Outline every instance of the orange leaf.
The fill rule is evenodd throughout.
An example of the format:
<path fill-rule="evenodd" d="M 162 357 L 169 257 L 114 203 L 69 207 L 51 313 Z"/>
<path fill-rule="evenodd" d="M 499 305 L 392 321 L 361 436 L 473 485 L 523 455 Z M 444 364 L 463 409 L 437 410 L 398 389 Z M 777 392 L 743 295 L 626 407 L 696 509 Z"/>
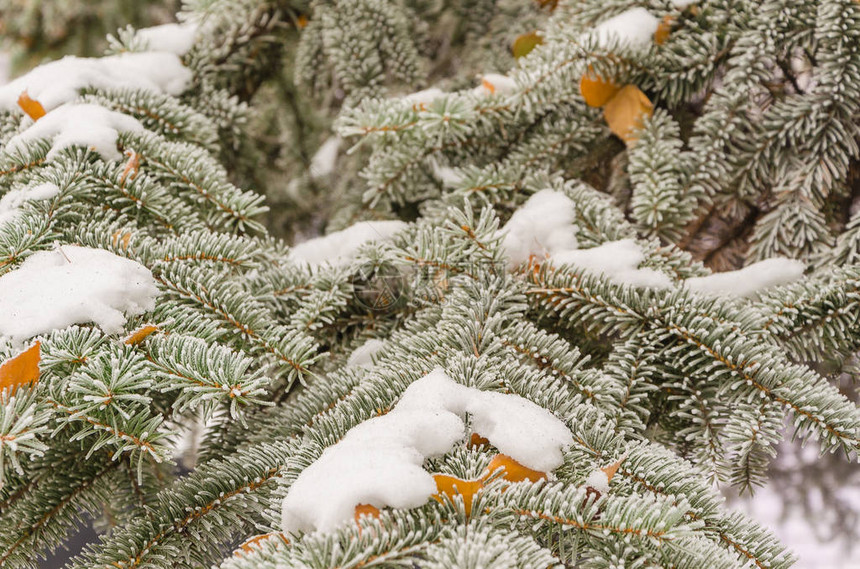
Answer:
<path fill-rule="evenodd" d="M 495 94 L 496 89 L 494 85 L 489 81 L 485 79 L 482 79 L 482 86 L 489 91 L 490 94 Z"/>
<path fill-rule="evenodd" d="M 624 461 L 626 459 L 626 455 L 620 459 L 616 462 L 601 469 L 607 476 L 607 481 L 610 482 L 616 473 L 620 466 Z"/>
<path fill-rule="evenodd" d="M 273 532 L 271 533 L 263 534 L 252 537 L 240 545 L 235 552 L 235 555 L 240 556 L 241 553 L 251 553 L 262 542 L 267 540 L 272 537 L 280 537 L 285 544 L 289 544 L 289 540 L 280 532 Z"/>
<path fill-rule="evenodd" d="M 483 446 L 488 446 L 491 442 L 477 433 L 472 433 L 468 446 L 472 448 Z"/>
<path fill-rule="evenodd" d="M 534 31 L 520 35 L 516 38 L 512 45 L 512 53 L 515 58 L 519 58 L 523 57 L 532 51 L 536 47 L 544 43 L 542 38 L 537 31 Z"/>
<path fill-rule="evenodd" d="M 302 29 L 304 29 L 308 24 L 308 20 L 307 16 L 303 15 L 299 15 L 297 19 L 296 20 L 296 24 L 297 28 Z"/>
<path fill-rule="evenodd" d="M 503 468 L 504 472 L 501 477 L 511 482 L 518 482 L 528 480 L 532 482 L 536 482 L 547 477 L 546 473 L 531 469 L 523 465 L 506 455 L 502 454 L 498 454 L 493 458 L 488 467 L 488 476 L 497 470 Z"/>
<path fill-rule="evenodd" d="M 358 504 L 355 508 L 354 514 L 354 518 L 357 523 L 361 518 L 366 516 L 373 517 L 378 519 L 380 516 L 380 510 L 372 505 L 366 504 Z"/>
<path fill-rule="evenodd" d="M 611 80 L 605 80 L 595 73 L 590 66 L 588 72 L 581 78 L 580 85 L 580 90 L 586 103 L 592 107 L 602 107 L 608 103 L 619 91 L 620 87 Z"/>
<path fill-rule="evenodd" d="M 19 106 L 29 117 L 35 121 L 44 116 L 46 112 L 43 106 L 38 101 L 31 98 L 25 89 L 20 95 L 17 102 Z"/>
<path fill-rule="evenodd" d="M 34 345 L 17 355 L 4 362 L 0 367 L 0 390 L 10 388 L 14 391 L 20 385 L 37 381 L 40 373 L 39 364 L 41 358 L 40 347 L 40 343 L 38 340 Z"/>
<path fill-rule="evenodd" d="M 645 94 L 637 87 L 633 85 L 626 85 L 604 106 L 604 116 L 611 131 L 622 139 L 628 144 L 635 142 L 638 138 L 635 130 L 641 128 L 643 124 L 643 117 L 650 117 L 653 112 L 653 105 Z"/>
<path fill-rule="evenodd" d="M 441 494 L 453 499 L 454 494 L 460 494 L 463 499 L 466 514 L 470 515 L 474 495 L 480 491 L 483 487 L 483 479 L 471 480 L 463 480 L 452 476 L 441 474 L 433 474 L 439 493 L 432 497 L 439 502 L 443 504 Z"/>
<path fill-rule="evenodd" d="M 147 324 L 134 331 L 128 336 L 125 338 L 124 343 L 128 345 L 137 345 L 154 332 L 158 330 L 157 326 L 151 324 Z"/>
<path fill-rule="evenodd" d="M 674 16 L 668 14 L 663 17 L 656 30 L 654 36 L 654 40 L 657 45 L 661 45 L 667 41 L 670 36 L 671 28 L 675 20 Z"/>

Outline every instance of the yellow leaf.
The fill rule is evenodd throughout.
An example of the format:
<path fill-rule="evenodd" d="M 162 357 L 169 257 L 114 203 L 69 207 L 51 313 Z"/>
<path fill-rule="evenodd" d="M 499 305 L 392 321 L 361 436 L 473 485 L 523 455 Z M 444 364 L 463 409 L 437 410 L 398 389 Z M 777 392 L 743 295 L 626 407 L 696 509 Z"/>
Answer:
<path fill-rule="evenodd" d="M 650 117 L 653 112 L 653 105 L 645 94 L 637 87 L 633 85 L 626 85 L 604 106 L 604 116 L 611 131 L 625 141 L 629 145 L 639 139 L 635 131 L 643 126 L 643 117 Z"/>
<path fill-rule="evenodd" d="M 128 345 L 136 345 L 141 343 L 146 338 L 154 332 L 158 330 L 157 326 L 151 324 L 147 324 L 134 331 L 128 336 L 125 338 L 124 343 Z"/>
<path fill-rule="evenodd" d="M 44 116 L 46 112 L 43 106 L 37 100 L 30 98 L 27 91 L 25 89 L 20 95 L 17 102 L 19 106 L 28 116 L 35 121 Z"/>
<path fill-rule="evenodd" d="M 470 515 L 474 496 L 483 488 L 483 479 L 473 480 L 463 480 L 452 476 L 440 474 L 434 474 L 433 476 L 437 486 L 438 493 L 432 497 L 439 502 L 443 503 L 441 496 L 444 495 L 453 499 L 454 494 L 460 494 L 463 499 L 466 514 Z"/>
<path fill-rule="evenodd" d="M 588 72 L 581 78 L 580 85 L 580 90 L 585 101 L 590 107 L 602 107 L 616 95 L 621 88 L 611 80 L 605 80 L 595 73 L 590 66 Z"/>
<path fill-rule="evenodd" d="M 493 458 L 488 467 L 488 476 L 497 470 L 504 469 L 503 478 L 511 482 L 519 482 L 527 480 L 534 482 L 547 478 L 546 473 L 528 468 L 507 455 L 499 454 Z"/>
<path fill-rule="evenodd" d="M 519 58 L 523 57 L 532 51 L 537 46 L 543 44 L 543 39 L 536 30 L 521 35 L 516 38 L 512 45 L 512 53 L 515 58 Z"/>
<path fill-rule="evenodd" d="M 675 20 L 674 16 L 668 14 L 663 17 L 656 30 L 654 36 L 654 40 L 657 45 L 661 45 L 667 41 L 670 36 L 672 25 Z"/>
<path fill-rule="evenodd" d="M 11 388 L 13 391 L 21 385 L 34 382 L 38 380 L 40 372 L 39 363 L 41 359 L 40 344 L 38 340 L 34 345 L 17 355 L 4 362 L 0 367 L 0 390 Z"/>

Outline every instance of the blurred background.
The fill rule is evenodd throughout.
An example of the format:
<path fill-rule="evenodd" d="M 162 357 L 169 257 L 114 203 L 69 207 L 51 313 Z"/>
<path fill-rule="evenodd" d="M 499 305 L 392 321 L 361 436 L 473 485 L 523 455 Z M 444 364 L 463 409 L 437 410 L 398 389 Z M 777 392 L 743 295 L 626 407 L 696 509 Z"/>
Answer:
<path fill-rule="evenodd" d="M 793 550 L 798 559 L 797 569 L 860 569 L 860 468 L 838 456 L 826 455 L 819 458 L 815 445 L 802 446 L 787 439 L 780 445 L 778 457 L 771 466 L 769 484 L 751 496 L 726 495 L 728 507 L 743 511 L 774 530 L 780 539 Z M 0 0 L 0 85 L 42 62 L 66 55 L 97 56 L 108 46 L 107 35 L 130 24 L 138 28 L 172 22 L 181 2 L 177 0 Z M 97 538 L 92 528 L 86 527 L 67 544 L 68 549 L 60 551 L 42 564 L 45 569 L 62 568 L 65 559 L 78 552 L 83 545 Z M 857 395 L 856 375 L 843 378 L 843 393 Z M 284 235 L 283 228 L 273 227 L 275 234 Z"/>

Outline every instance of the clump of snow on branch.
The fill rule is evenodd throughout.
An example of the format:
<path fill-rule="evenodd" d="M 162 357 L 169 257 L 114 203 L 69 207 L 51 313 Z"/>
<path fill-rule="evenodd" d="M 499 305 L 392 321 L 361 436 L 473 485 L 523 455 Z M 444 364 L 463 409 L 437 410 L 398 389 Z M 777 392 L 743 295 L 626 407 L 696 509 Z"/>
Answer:
<path fill-rule="evenodd" d="M 517 90 L 517 85 L 514 79 L 506 75 L 492 73 L 481 76 L 481 85 L 472 90 L 478 96 L 501 95 L 511 94 Z"/>
<path fill-rule="evenodd" d="M 192 72 L 184 66 L 176 54 L 164 52 L 146 52 L 142 53 L 127 53 L 99 58 L 82 58 L 71 56 L 39 66 L 0 88 L 0 109 L 9 111 L 17 108 L 18 97 L 24 92 L 37 101 L 48 111 L 77 98 L 81 90 L 88 87 L 104 89 L 116 89 L 133 88 L 179 96 L 188 86 L 192 78 Z"/>
<path fill-rule="evenodd" d="M 401 221 L 366 221 L 357 223 L 343 230 L 297 244 L 290 251 L 290 258 L 297 262 L 306 263 L 312 266 L 319 266 L 325 263 L 335 266 L 345 266 L 354 259 L 355 255 L 361 246 L 372 241 L 389 241 L 393 235 L 405 228 L 407 224 Z"/>
<path fill-rule="evenodd" d="M 403 96 L 401 99 L 414 105 L 419 105 L 432 103 L 435 100 L 445 95 L 446 93 L 440 89 L 435 87 L 433 87 L 422 90 Z"/>
<path fill-rule="evenodd" d="M 56 185 L 49 183 L 44 183 L 28 187 L 11 190 L 0 199 L 0 226 L 16 217 L 20 212 L 21 208 L 26 202 L 50 199 L 59 193 L 59 189 Z"/>
<path fill-rule="evenodd" d="M 295 480 L 283 502 L 282 528 L 285 532 L 306 531 L 327 531 L 352 518 L 356 504 L 367 504 L 377 507 L 413 508 L 423 505 L 437 490 L 433 476 L 422 467 L 426 458 L 443 454 L 466 436 L 465 415 L 471 415 L 473 429 L 489 439 L 499 450 L 529 468 L 549 472 L 563 464 L 562 450 L 572 443 L 572 435 L 565 425 L 548 411 L 517 395 L 482 391 L 456 383 L 439 368 L 410 385 L 394 408 L 385 415 L 367 420 L 349 430 L 338 443 L 330 447 Z"/>
<path fill-rule="evenodd" d="M 672 286 L 672 281 L 668 276 L 658 271 L 647 268 L 638 268 L 645 259 L 645 255 L 637 243 L 632 238 L 605 243 L 597 247 L 586 249 L 561 251 L 552 256 L 553 263 L 557 265 L 568 264 L 592 273 L 601 274 L 617 284 L 626 284 L 641 287 L 667 288 Z"/>
<path fill-rule="evenodd" d="M 643 7 L 637 7 L 626 11 L 597 25 L 593 31 L 598 43 L 602 47 L 610 47 L 614 44 L 637 48 L 646 46 L 651 43 L 660 21 Z"/>
<path fill-rule="evenodd" d="M 784 258 L 771 258 L 750 265 L 742 269 L 687 279 L 685 283 L 689 289 L 708 295 L 752 297 L 765 288 L 793 282 L 802 276 L 807 266 L 801 261 Z"/>
<path fill-rule="evenodd" d="M 49 251 L 41 251 L 30 256 L 16 269 L 0 277 L 0 338 L 18 344 L 34 336 L 65 328 L 73 324 L 96 323 L 105 333 L 120 333 L 126 321 L 126 315 L 137 315 L 153 309 L 159 292 L 150 270 L 135 261 L 118 256 L 106 250 L 68 245 Z"/>
<path fill-rule="evenodd" d="M 149 51 L 170 53 L 181 56 L 187 53 L 193 45 L 198 27 L 197 22 L 186 22 L 184 23 L 170 23 L 137 30 L 135 34 L 135 38 L 142 41 Z"/>
<path fill-rule="evenodd" d="M 311 178 L 316 179 L 327 177 L 334 172 L 336 160 L 343 140 L 337 136 L 333 136 L 325 141 L 320 147 L 311 159 L 309 170 Z"/>
<path fill-rule="evenodd" d="M 120 132 L 139 132 L 145 130 L 140 122 L 128 115 L 93 104 L 67 104 L 53 110 L 7 142 L 6 151 L 12 151 L 26 148 L 34 141 L 40 139 L 51 139 L 51 148 L 47 155 L 47 160 L 51 161 L 60 150 L 71 146 L 78 145 L 93 149 L 106 161 L 123 159 L 115 143 Z"/>
<path fill-rule="evenodd" d="M 366 342 L 354 350 L 349 357 L 346 364 L 347 367 L 358 367 L 371 365 L 373 362 L 373 356 L 381 350 L 385 345 L 384 341 L 376 339 L 371 339 Z"/>
<path fill-rule="evenodd" d="M 543 257 L 551 256 L 559 252 L 577 248 L 577 242 L 574 232 L 575 207 L 573 201 L 561 192 L 547 189 L 537 192 L 528 199 L 524 205 L 515 211 L 508 222 L 501 230 L 504 235 L 503 246 L 509 256 L 509 267 L 513 268 L 529 260 L 532 255 Z"/>

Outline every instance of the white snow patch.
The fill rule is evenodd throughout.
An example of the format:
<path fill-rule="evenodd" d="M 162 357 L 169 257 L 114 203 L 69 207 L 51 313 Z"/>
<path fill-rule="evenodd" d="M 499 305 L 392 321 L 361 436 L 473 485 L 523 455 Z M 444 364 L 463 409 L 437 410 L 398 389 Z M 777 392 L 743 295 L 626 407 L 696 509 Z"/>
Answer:
<path fill-rule="evenodd" d="M 670 4 L 674 7 L 681 10 L 698 1 L 699 0 L 670 0 Z"/>
<path fill-rule="evenodd" d="M 334 171 L 337 157 L 342 143 L 342 139 L 336 135 L 327 139 L 319 148 L 312 158 L 309 170 L 311 178 L 316 179 L 327 177 Z"/>
<path fill-rule="evenodd" d="M 160 52 L 127 53 L 99 58 L 82 58 L 70 56 L 37 67 L 0 88 L 0 110 L 12 110 L 17 108 L 17 99 L 25 90 L 31 98 L 37 101 L 48 111 L 77 98 L 81 89 L 88 87 L 107 89 L 116 88 L 134 88 L 173 95 L 179 95 L 186 89 L 192 78 L 191 71 L 183 66 L 178 56 L 172 53 Z"/>
<path fill-rule="evenodd" d="M 517 85 L 514 79 L 506 75 L 490 73 L 481 76 L 481 85 L 472 90 L 478 96 L 501 95 L 511 94 L 517 90 Z"/>
<path fill-rule="evenodd" d="M 49 139 L 53 142 L 47 156 L 47 161 L 51 161 L 61 149 L 75 145 L 79 145 L 91 148 L 100 154 L 105 161 L 122 159 L 122 155 L 115 146 L 119 132 L 141 132 L 145 128 L 133 117 L 93 104 L 66 104 L 51 111 L 20 133 L 9 140 L 6 147 L 7 152 L 25 148 L 33 141 L 39 139 Z"/>
<path fill-rule="evenodd" d="M 150 270 L 135 261 L 121 257 L 105 250 L 68 245 L 49 251 L 37 252 L 26 259 L 20 267 L 0 277 L 0 335 L 15 344 L 19 344 L 32 337 L 76 324 L 94 322 L 106 333 L 121 333 L 126 320 L 124 314 L 137 315 L 153 309 L 159 292 Z"/>
<path fill-rule="evenodd" d="M 56 185 L 49 183 L 44 183 L 35 186 L 12 190 L 0 198 L 0 226 L 16 217 L 19 213 L 22 206 L 29 201 L 45 200 L 54 197 L 59 193 L 59 189 Z"/>
<path fill-rule="evenodd" d="M 555 265 L 570 264 L 582 269 L 603 275 L 615 283 L 643 287 L 667 288 L 672 286 L 672 281 L 668 276 L 658 271 L 647 268 L 639 269 L 639 265 L 645 260 L 645 256 L 638 244 L 632 238 L 605 243 L 597 247 L 587 249 L 563 251 L 553 255 L 552 260 Z"/>
<path fill-rule="evenodd" d="M 593 31 L 601 47 L 609 47 L 616 42 L 620 45 L 625 45 L 631 47 L 645 47 L 651 43 L 660 21 L 643 7 L 637 7 L 628 10 L 597 25 Z"/>
<path fill-rule="evenodd" d="M 475 427 L 501 451 L 529 468 L 548 472 L 562 465 L 562 449 L 573 443 L 571 433 L 564 424 L 545 409 L 518 396 L 483 391 L 457 384 L 439 368 L 408 386 L 395 407 L 385 415 L 370 419 L 349 430 L 339 442 L 325 450 L 319 458 L 299 475 L 283 501 L 282 528 L 285 532 L 308 531 L 329 531 L 353 517 L 355 506 L 365 503 L 376 507 L 413 508 L 422 505 L 437 491 L 432 474 L 422 469 L 425 458 L 444 454 L 466 436 L 465 415 L 470 413 Z"/>
<path fill-rule="evenodd" d="M 290 251 L 289 257 L 296 262 L 304 262 L 313 266 L 317 266 L 328 263 L 334 266 L 343 266 L 348 264 L 354 257 L 359 248 L 364 244 L 373 241 L 389 241 L 393 235 L 407 227 L 407 224 L 401 221 L 366 221 L 357 223 L 343 230 L 297 244 Z"/>
<path fill-rule="evenodd" d="M 543 257 L 551 256 L 559 252 L 577 248 L 577 242 L 573 225 L 575 214 L 574 202 L 562 192 L 547 189 L 535 193 L 515 212 L 500 232 L 505 233 L 503 244 L 509 258 L 509 268 L 513 268 L 527 261 L 531 255 Z"/>
<path fill-rule="evenodd" d="M 346 367 L 359 367 L 368 366 L 373 363 L 373 356 L 377 353 L 384 347 L 385 343 L 384 341 L 376 339 L 371 339 L 366 342 L 354 350 L 347 360 Z"/>
<path fill-rule="evenodd" d="M 803 262 L 786 258 L 776 257 L 757 262 L 739 270 L 723 272 L 701 277 L 690 278 L 684 281 L 691 290 L 710 295 L 752 297 L 765 288 L 792 282 L 802 277 L 806 267 Z"/>
<path fill-rule="evenodd" d="M 604 495 L 608 493 L 610 489 L 608 475 L 601 469 L 596 469 L 591 472 L 584 482 L 584 486 L 590 487 Z"/>
<path fill-rule="evenodd" d="M 134 36 L 144 42 L 151 52 L 166 52 L 181 56 L 187 53 L 193 45 L 198 26 L 194 21 L 184 23 L 170 23 L 137 30 Z"/>
<path fill-rule="evenodd" d="M 440 89 L 435 87 L 431 87 L 402 97 L 402 100 L 419 106 L 431 103 L 438 98 L 445 95 L 446 93 Z"/>
<path fill-rule="evenodd" d="M 455 187 L 463 181 L 464 177 L 461 171 L 448 166 L 441 166 L 434 163 L 433 168 L 434 175 L 447 187 Z"/>

